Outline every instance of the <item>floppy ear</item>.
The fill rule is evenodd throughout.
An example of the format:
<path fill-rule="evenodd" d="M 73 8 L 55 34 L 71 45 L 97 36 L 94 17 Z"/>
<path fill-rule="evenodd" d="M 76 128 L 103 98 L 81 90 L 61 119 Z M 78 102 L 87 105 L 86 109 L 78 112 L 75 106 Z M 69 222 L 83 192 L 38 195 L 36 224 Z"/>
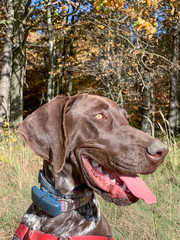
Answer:
<path fill-rule="evenodd" d="M 66 143 L 65 120 L 65 112 L 69 97 L 64 97 L 58 96 L 52 100 L 38 109 L 26 118 L 20 126 L 19 125 L 18 131 L 27 145 L 39 156 L 46 160 L 51 161 L 53 168 L 55 172 L 59 172 L 63 167 L 65 162 L 66 152 Z"/>

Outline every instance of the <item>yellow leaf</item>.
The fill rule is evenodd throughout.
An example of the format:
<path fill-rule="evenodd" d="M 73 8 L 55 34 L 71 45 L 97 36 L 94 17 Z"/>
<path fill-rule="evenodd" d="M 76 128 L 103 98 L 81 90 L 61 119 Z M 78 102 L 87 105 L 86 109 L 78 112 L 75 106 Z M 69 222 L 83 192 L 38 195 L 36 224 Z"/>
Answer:
<path fill-rule="evenodd" d="M 143 29 L 143 28 L 149 33 L 147 34 L 154 35 L 152 34 L 156 33 L 156 29 L 151 23 L 146 21 L 139 17 L 138 20 L 138 24 L 137 31 L 139 31 Z"/>
<path fill-rule="evenodd" d="M 141 25 L 145 23 L 145 19 L 144 21 L 141 17 L 138 17 L 138 24 Z"/>
<path fill-rule="evenodd" d="M 153 25 L 156 27 L 158 27 L 158 23 L 156 22 L 155 21 Z"/>
<path fill-rule="evenodd" d="M 143 14 L 145 15 L 143 16 L 148 16 L 149 15 L 149 11 L 146 9 Z"/>
<path fill-rule="evenodd" d="M 113 8 L 111 9 L 118 8 L 122 8 L 124 3 L 124 0 L 103 0 L 105 1 L 102 0 L 102 1 L 105 7 L 106 6 L 108 8 Z"/>
<path fill-rule="evenodd" d="M 174 15 L 175 9 L 173 5 L 172 4 L 171 14 Z"/>
<path fill-rule="evenodd" d="M 151 0 L 147 0 L 147 5 L 148 7 L 151 6 Z"/>

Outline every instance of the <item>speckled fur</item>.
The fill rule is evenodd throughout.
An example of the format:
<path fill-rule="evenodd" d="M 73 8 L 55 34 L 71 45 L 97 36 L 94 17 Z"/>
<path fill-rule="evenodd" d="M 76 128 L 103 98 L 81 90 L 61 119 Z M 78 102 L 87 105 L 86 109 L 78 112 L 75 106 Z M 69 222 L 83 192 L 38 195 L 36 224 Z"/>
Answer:
<path fill-rule="evenodd" d="M 22 218 L 22 222 L 28 226 L 29 228 L 51 234 L 56 236 L 60 236 L 66 238 L 76 235 L 76 236 L 80 235 L 87 235 L 92 234 L 93 230 L 97 236 L 99 231 L 100 234 L 111 234 L 111 231 L 109 225 L 104 218 L 101 212 L 98 200 L 96 196 L 92 190 L 88 188 L 83 184 L 81 188 L 81 193 L 85 193 L 90 195 L 92 194 L 91 198 L 87 204 L 75 210 L 71 210 L 56 217 L 52 217 L 46 214 L 33 204 L 29 208 Z M 69 194 L 73 194 L 73 191 L 68 190 L 76 188 L 72 183 L 71 178 L 69 178 L 69 181 L 63 181 L 62 177 L 59 176 L 59 182 L 65 186 L 68 187 L 66 192 Z M 102 233 L 99 226 L 103 220 L 104 224 L 103 231 Z M 50 167 L 49 166 L 46 172 L 49 172 Z M 47 168 L 47 163 L 43 165 Z M 15 235 L 14 240 L 18 239 Z M 65 167 L 65 168 L 67 172 L 66 165 Z M 48 174 L 49 176 L 52 174 Z"/>

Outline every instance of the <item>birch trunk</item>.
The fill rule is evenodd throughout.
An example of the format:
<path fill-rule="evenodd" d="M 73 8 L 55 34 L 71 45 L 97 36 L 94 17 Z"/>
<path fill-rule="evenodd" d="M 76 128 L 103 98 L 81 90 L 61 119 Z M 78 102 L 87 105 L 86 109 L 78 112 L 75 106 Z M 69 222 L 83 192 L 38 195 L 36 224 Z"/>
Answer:
<path fill-rule="evenodd" d="M 141 130 L 151 135 L 152 135 L 152 128 L 151 123 L 152 125 L 151 118 L 151 84 L 150 80 L 148 76 L 146 76 L 144 80 L 144 86 L 142 98 L 142 117 Z"/>
<path fill-rule="evenodd" d="M 59 46 L 57 49 L 58 51 L 58 58 L 62 59 L 61 60 L 62 66 L 57 68 L 59 68 L 59 76 L 57 80 L 57 84 L 56 95 L 62 95 L 63 93 L 63 87 L 64 79 L 65 61 L 64 56 L 65 58 L 65 41 L 61 32 L 60 31 Z"/>
<path fill-rule="evenodd" d="M 47 101 L 49 102 L 54 96 L 54 46 L 53 35 L 52 24 L 51 7 L 49 4 L 47 7 L 47 22 L 48 26 L 49 42 L 49 51 L 50 67 L 49 76 L 48 80 L 47 95 Z"/>
<path fill-rule="evenodd" d="M 4 45 L 2 53 L 2 66 L 1 70 L 0 87 L 0 126 L 3 126 L 5 120 L 9 119 L 8 107 L 9 103 L 9 99 L 10 81 L 12 69 L 12 41 L 11 41 L 13 33 L 13 19 L 14 13 L 13 4 L 13 0 L 7 0 L 6 6 L 7 16 L 7 21 L 8 19 L 6 34 L 4 42 Z"/>
<path fill-rule="evenodd" d="M 173 52 L 172 61 L 174 65 L 173 66 L 171 81 L 170 97 L 169 114 L 169 127 L 173 134 L 176 130 L 178 128 L 177 124 L 178 116 L 178 85 L 179 71 L 177 67 L 179 56 L 180 37 L 180 25 L 177 19 L 176 21 L 176 25 L 174 30 L 173 43 Z"/>
<path fill-rule="evenodd" d="M 68 92 L 70 96 L 72 95 L 73 91 L 73 74 L 71 70 L 70 69 L 69 74 L 68 87 Z M 74 49 L 73 45 L 74 39 L 73 33 L 74 35 L 74 27 L 72 27 L 71 29 L 71 33 L 72 37 L 71 35 L 70 47 L 69 45 L 70 49 L 69 54 L 72 59 L 74 56 Z M 70 68 L 71 69 L 72 63 L 70 62 L 69 64 Z M 74 17 L 72 17 L 72 24 L 74 20 L 73 21 Z"/>

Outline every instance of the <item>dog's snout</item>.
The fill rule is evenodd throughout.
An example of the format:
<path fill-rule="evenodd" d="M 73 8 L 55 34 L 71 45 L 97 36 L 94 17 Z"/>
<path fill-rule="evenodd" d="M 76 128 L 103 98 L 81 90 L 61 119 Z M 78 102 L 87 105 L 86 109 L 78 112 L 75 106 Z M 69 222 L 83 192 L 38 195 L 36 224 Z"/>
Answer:
<path fill-rule="evenodd" d="M 157 141 L 159 142 L 154 142 L 149 146 L 146 148 L 148 158 L 153 162 L 159 162 L 163 160 L 167 154 L 168 153 L 168 149 L 165 144 L 162 144 L 164 143 Z"/>

